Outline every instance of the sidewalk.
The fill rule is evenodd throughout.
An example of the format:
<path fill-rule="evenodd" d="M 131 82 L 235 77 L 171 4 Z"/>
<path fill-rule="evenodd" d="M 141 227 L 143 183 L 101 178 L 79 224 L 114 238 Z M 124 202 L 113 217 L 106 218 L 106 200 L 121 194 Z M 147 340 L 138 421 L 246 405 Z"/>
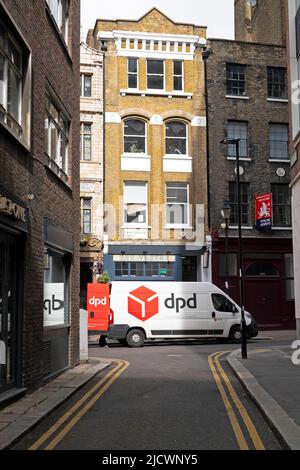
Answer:
<path fill-rule="evenodd" d="M 44 386 L 25 396 L 16 402 L 0 411 L 0 449 L 5 449 L 10 447 L 57 408 L 73 395 L 81 388 L 101 371 L 106 368 L 112 363 L 108 360 L 103 361 L 92 358 L 88 363 L 83 363 L 72 369 L 68 370 L 51 381 Z"/>
<path fill-rule="evenodd" d="M 280 346 L 249 350 L 247 360 L 241 360 L 240 350 L 235 351 L 227 357 L 227 361 L 252 398 L 279 436 L 287 448 L 295 450 L 300 450 L 300 365 L 294 365 L 292 361 L 292 355 L 293 351 L 290 346 Z"/>

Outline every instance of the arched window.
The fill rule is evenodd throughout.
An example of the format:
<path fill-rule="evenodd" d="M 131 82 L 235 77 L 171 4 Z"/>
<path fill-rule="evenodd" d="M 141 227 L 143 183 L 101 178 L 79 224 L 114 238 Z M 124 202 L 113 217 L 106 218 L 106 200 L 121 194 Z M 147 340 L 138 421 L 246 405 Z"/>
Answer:
<path fill-rule="evenodd" d="M 274 264 L 267 262 L 256 262 L 248 266 L 245 273 L 247 277 L 278 277 L 280 276 L 279 272 L 277 268 Z"/>
<path fill-rule="evenodd" d="M 146 153 L 146 125 L 144 121 L 137 119 L 126 119 L 124 122 L 124 153 Z"/>
<path fill-rule="evenodd" d="M 185 123 L 178 121 L 170 121 L 166 123 L 166 154 L 177 155 L 187 155 L 187 126 Z"/>

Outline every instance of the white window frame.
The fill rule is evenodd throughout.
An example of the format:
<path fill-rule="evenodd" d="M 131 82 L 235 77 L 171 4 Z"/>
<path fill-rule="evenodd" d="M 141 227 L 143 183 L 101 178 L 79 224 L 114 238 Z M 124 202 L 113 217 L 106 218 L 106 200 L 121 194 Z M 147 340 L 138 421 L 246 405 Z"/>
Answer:
<path fill-rule="evenodd" d="M 138 90 L 139 88 L 139 61 L 137 57 L 128 57 L 127 60 L 127 84 L 128 90 Z M 137 72 L 135 73 L 129 71 L 129 61 L 132 60 L 136 60 L 137 64 Z M 137 79 L 137 85 L 135 88 L 129 86 L 129 76 L 132 75 L 136 75 Z"/>
<path fill-rule="evenodd" d="M 178 229 L 191 228 L 190 223 L 191 216 L 190 211 L 190 187 L 189 183 L 182 182 L 178 181 L 174 182 L 166 182 L 165 187 L 165 202 L 166 200 L 165 207 L 165 228 L 168 229 Z M 187 203 L 173 203 L 172 204 L 167 202 L 167 197 L 168 185 L 170 185 L 171 184 L 175 185 L 178 184 L 184 184 L 186 185 L 187 195 Z M 187 221 L 185 224 L 181 224 L 175 223 L 173 224 L 168 222 L 168 214 L 167 207 L 170 205 L 174 206 L 175 205 L 182 205 L 184 204 L 187 206 Z"/>
<path fill-rule="evenodd" d="M 0 101 L 0 111 L 3 115 L 3 121 L 7 126 L 11 128 L 10 121 L 18 130 L 18 137 L 21 138 L 23 130 L 22 127 L 22 85 L 25 79 L 22 61 L 23 61 L 23 52 L 21 47 L 6 27 L 3 24 L 4 36 L 4 49 L 0 49 L 0 53 L 4 58 L 4 77 L 3 84 L 4 82 L 2 98 L 3 105 Z M 17 118 L 8 112 L 8 80 L 9 68 L 12 68 L 16 74 L 19 80 L 18 101 L 18 114 Z M 8 53 L 8 43 L 9 39 L 13 44 L 14 46 L 20 54 L 21 66 L 20 70 L 15 66 L 9 58 Z"/>
<path fill-rule="evenodd" d="M 176 92 L 184 92 L 185 87 L 184 76 L 184 62 L 183 60 L 179 60 L 175 59 L 173 62 L 173 91 Z M 174 83 L 175 76 L 176 77 L 178 77 L 182 79 L 182 88 L 179 90 L 175 90 Z M 180 62 L 181 64 L 181 75 L 179 75 L 175 74 L 175 62 Z"/>
<path fill-rule="evenodd" d="M 123 227 L 126 228 L 148 228 L 148 184 L 147 182 L 139 181 L 124 181 L 123 186 L 123 218 L 124 222 Z M 134 184 L 138 184 L 145 187 L 146 201 L 146 221 L 141 223 L 133 222 L 135 223 L 130 223 L 126 221 L 126 215 L 127 201 L 125 204 L 125 191 L 126 185 L 130 184 L 130 183 Z M 143 204 L 145 203 L 140 203 Z"/>
<path fill-rule="evenodd" d="M 69 0 L 46 0 L 47 3 L 53 19 L 54 20 L 59 31 L 66 44 L 67 44 L 68 40 L 68 36 L 69 16 Z M 66 6 L 65 25 L 65 34 L 63 34 L 62 29 L 62 11 L 64 10 L 63 6 L 63 2 L 64 2 Z"/>
<path fill-rule="evenodd" d="M 189 154 L 189 127 L 187 123 L 183 121 L 176 119 L 171 119 L 173 120 L 168 120 L 165 124 L 165 156 L 170 157 L 170 156 L 178 158 L 183 158 L 188 156 Z M 178 122 L 185 125 L 186 129 L 186 138 L 185 136 L 186 144 L 186 153 L 184 154 L 171 154 L 167 153 L 167 139 L 174 139 L 183 140 L 183 138 L 177 137 L 167 137 L 167 131 L 166 126 L 173 122 Z"/>
<path fill-rule="evenodd" d="M 45 124 L 47 120 L 49 126 L 44 128 L 48 131 L 48 148 L 46 148 L 46 141 L 45 144 L 45 151 L 47 155 L 51 162 L 55 162 L 57 166 L 64 174 L 68 175 L 68 156 L 69 138 L 70 120 L 63 111 L 61 107 L 51 95 L 47 92 L 46 97 Z M 52 104 L 58 112 L 58 123 L 61 115 L 66 124 L 66 132 L 63 132 L 62 128 L 55 121 L 50 114 L 49 109 Z M 51 153 L 51 124 L 55 127 L 57 132 L 56 155 L 55 159 L 52 158 Z M 65 139 L 65 152 L 64 161 L 60 162 L 60 157 L 59 152 L 61 139 L 63 136 Z"/>
<path fill-rule="evenodd" d="M 80 73 L 80 97 L 83 98 L 92 98 L 93 96 L 93 74 L 89 73 L 82 72 L 84 73 Z M 90 77 L 91 79 L 91 95 L 84 95 L 84 85 L 85 77 Z"/>
<path fill-rule="evenodd" d="M 128 117 L 123 120 L 123 155 L 126 156 L 147 156 L 147 140 L 148 132 L 147 123 L 148 122 L 143 119 L 136 117 Z M 145 139 L 145 152 L 125 152 L 125 122 L 129 120 L 135 120 L 143 122 L 145 125 L 145 134 L 144 136 L 136 135 L 132 135 L 132 137 L 144 137 Z"/>
<path fill-rule="evenodd" d="M 160 59 L 150 58 L 152 59 L 147 59 L 146 66 L 146 91 L 153 91 L 158 92 L 165 91 L 166 89 L 166 66 L 165 61 L 164 59 Z M 148 88 L 148 76 L 161 76 L 161 74 L 149 74 L 148 71 L 148 62 L 151 61 L 163 62 L 163 88 Z"/>

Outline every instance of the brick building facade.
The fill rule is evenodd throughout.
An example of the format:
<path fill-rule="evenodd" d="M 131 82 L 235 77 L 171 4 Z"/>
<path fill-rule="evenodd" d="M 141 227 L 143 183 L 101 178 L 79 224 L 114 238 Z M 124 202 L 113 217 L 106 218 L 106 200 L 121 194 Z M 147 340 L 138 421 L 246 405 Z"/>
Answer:
<path fill-rule="evenodd" d="M 80 130 L 81 138 L 80 183 L 81 215 L 80 282 L 80 292 L 81 306 L 85 308 L 86 296 L 86 285 L 101 271 L 103 259 L 103 143 L 103 53 L 96 49 L 81 43 L 80 65 L 81 81 L 80 116 L 81 126 Z"/>
<path fill-rule="evenodd" d="M 54 2 L 50 0 L 35 2 L 28 0 L 17 2 L 10 0 L 0 0 L 0 259 L 0 350 L 1 354 L 0 375 L 1 402 L 26 388 L 32 388 L 45 377 L 78 363 L 79 355 L 79 157 L 79 52 L 80 14 L 79 0 Z"/>
<path fill-rule="evenodd" d="M 236 25 L 237 39 L 233 41 L 212 39 L 207 42 L 211 53 L 207 61 L 208 85 L 208 115 L 210 143 L 209 168 L 210 217 L 213 240 L 213 282 L 225 289 L 225 282 L 229 281 L 229 294 L 239 302 L 237 219 L 236 155 L 235 146 L 220 144 L 224 138 L 239 138 L 243 237 L 243 265 L 246 307 L 255 317 L 259 325 L 266 328 L 288 328 L 294 326 L 294 294 L 290 189 L 290 162 L 288 148 L 288 123 L 287 57 L 281 28 L 277 27 L 278 38 L 274 37 L 273 24 L 267 25 L 265 8 L 269 2 L 256 2 L 256 6 L 252 6 L 245 0 L 236 2 Z M 273 201 L 273 225 L 267 231 L 256 229 L 255 197 L 272 193 Z M 229 204 L 231 211 L 229 224 L 228 273 L 226 267 L 225 233 L 219 228 L 224 221 L 220 213 L 224 203 Z M 281 2 L 272 2 L 271 16 L 281 23 Z M 250 42 L 241 41 L 237 38 L 244 38 Z"/>
<path fill-rule="evenodd" d="M 295 279 L 296 318 L 298 338 L 300 339 L 300 110 L 299 91 L 300 69 L 300 0 L 288 0 L 288 7 L 289 11 L 288 20 L 289 39 L 288 41 L 289 59 L 290 109 L 290 117 L 291 121 L 290 132 L 291 177 L 292 203 L 293 225 L 294 257 Z"/>
<path fill-rule="evenodd" d="M 114 21 L 98 20 L 93 31 L 88 34 L 88 45 L 101 47 L 104 52 L 105 148 L 105 191 L 106 217 L 104 223 L 106 239 L 104 250 L 104 265 L 113 279 L 131 280 L 135 279 L 188 280 L 207 279 L 210 275 L 207 260 L 208 247 L 204 236 L 208 234 L 206 197 L 207 191 L 206 166 L 206 119 L 203 66 L 201 53 L 205 42 L 206 29 L 199 26 L 175 23 L 154 8 L 137 21 L 121 20 Z"/>

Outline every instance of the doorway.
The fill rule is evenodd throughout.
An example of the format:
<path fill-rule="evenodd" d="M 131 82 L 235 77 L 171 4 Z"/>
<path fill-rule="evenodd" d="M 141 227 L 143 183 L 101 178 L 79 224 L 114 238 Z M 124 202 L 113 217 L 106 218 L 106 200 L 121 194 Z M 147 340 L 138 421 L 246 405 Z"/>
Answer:
<path fill-rule="evenodd" d="M 20 273 L 22 269 L 18 252 L 19 241 L 17 237 L 0 231 L 0 346 L 1 350 L 0 359 L 0 393 L 16 386 L 18 381 L 19 339 L 18 330 L 21 323 L 18 317 L 18 311 L 20 299 L 20 295 L 18 295 Z"/>
<path fill-rule="evenodd" d="M 189 256 L 185 257 L 182 257 L 182 281 L 185 282 L 197 282 L 197 256 Z"/>

